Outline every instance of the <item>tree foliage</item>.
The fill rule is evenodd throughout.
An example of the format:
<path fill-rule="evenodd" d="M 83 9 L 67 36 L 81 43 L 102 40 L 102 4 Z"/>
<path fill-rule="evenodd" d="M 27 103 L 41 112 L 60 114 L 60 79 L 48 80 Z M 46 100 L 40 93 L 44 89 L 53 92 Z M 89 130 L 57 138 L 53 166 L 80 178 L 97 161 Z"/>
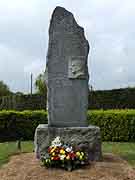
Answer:
<path fill-rule="evenodd" d="M 93 90 L 89 92 L 89 109 L 135 109 L 135 90 L 134 86 L 133 88 L 127 87 L 129 88 L 106 90 L 99 90 L 93 91 Z"/>
<path fill-rule="evenodd" d="M 0 96 L 5 96 L 13 94 L 12 93 L 7 85 L 2 81 L 0 81 Z"/>
<path fill-rule="evenodd" d="M 36 79 L 35 84 L 36 89 L 37 93 L 43 95 L 47 95 L 47 89 L 44 77 L 44 74 L 39 74 Z"/>

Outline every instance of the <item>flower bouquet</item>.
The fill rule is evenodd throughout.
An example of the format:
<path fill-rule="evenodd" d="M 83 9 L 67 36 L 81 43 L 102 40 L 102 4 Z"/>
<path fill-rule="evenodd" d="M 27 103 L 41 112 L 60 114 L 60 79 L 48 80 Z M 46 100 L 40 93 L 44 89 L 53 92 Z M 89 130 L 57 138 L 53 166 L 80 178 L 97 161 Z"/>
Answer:
<path fill-rule="evenodd" d="M 45 155 L 41 157 L 41 159 L 43 163 L 46 167 L 62 167 L 70 171 L 81 165 L 84 165 L 88 163 L 88 157 L 87 153 L 86 153 L 82 151 L 78 148 L 73 148 L 71 145 L 62 143 L 60 139 L 60 137 L 56 137 L 52 142 L 50 147 L 49 145 L 48 151 Z"/>

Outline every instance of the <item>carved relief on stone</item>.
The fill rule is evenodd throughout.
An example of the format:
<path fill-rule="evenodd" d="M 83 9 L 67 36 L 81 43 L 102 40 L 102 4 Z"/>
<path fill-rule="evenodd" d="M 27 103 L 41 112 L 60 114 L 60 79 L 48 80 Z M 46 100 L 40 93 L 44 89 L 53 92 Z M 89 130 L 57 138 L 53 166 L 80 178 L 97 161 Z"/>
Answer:
<path fill-rule="evenodd" d="M 68 78 L 73 79 L 86 79 L 87 75 L 86 74 L 87 70 L 86 72 L 86 57 L 84 56 L 74 56 L 70 57 L 68 64 Z"/>

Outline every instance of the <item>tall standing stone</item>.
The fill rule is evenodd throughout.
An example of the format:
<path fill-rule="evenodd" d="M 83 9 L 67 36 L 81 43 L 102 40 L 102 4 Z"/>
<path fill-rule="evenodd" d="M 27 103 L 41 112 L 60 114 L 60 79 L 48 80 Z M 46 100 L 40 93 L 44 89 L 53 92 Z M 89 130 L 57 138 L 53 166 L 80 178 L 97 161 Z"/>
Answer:
<path fill-rule="evenodd" d="M 88 72 L 87 61 L 89 50 L 89 46 L 88 42 L 85 38 L 83 28 L 78 25 L 73 16 L 70 12 L 61 7 L 58 7 L 54 10 L 50 24 L 49 33 L 49 42 L 47 58 L 46 73 L 46 79 L 48 90 L 48 124 L 42 124 L 37 127 L 35 134 L 35 150 L 39 157 L 46 154 L 45 153 L 50 143 L 56 136 L 60 136 L 63 142 L 67 143 L 65 144 L 71 143 L 71 145 L 79 147 L 88 152 L 90 160 L 101 160 L 101 141 L 100 128 L 93 126 L 87 126 L 86 115 L 88 103 Z"/>
<path fill-rule="evenodd" d="M 78 127 L 87 126 L 86 117 L 86 113 L 88 105 L 88 72 L 87 61 L 89 50 L 89 45 L 84 35 L 84 29 L 78 25 L 74 18 L 73 14 L 61 7 L 56 7 L 56 9 L 54 10 L 50 24 L 49 33 L 49 45 L 48 49 L 46 73 L 47 78 L 48 94 L 48 109 L 49 117 L 48 121 L 49 126 L 60 127 Z"/>

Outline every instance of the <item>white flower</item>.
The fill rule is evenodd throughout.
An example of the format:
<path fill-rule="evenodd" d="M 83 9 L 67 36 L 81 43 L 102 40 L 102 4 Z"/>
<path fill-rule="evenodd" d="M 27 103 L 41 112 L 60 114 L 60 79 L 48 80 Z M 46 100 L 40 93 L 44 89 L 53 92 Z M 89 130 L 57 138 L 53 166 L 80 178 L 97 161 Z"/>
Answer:
<path fill-rule="evenodd" d="M 67 152 L 71 152 L 72 151 L 72 147 L 67 147 L 66 150 Z"/>
<path fill-rule="evenodd" d="M 61 141 L 59 136 L 57 137 L 52 141 L 51 146 L 52 147 L 56 147 L 57 146 L 58 147 L 62 145 Z"/>
<path fill-rule="evenodd" d="M 60 160 L 65 160 L 63 159 L 67 156 L 65 155 L 60 155 L 59 158 L 60 156 Z"/>

